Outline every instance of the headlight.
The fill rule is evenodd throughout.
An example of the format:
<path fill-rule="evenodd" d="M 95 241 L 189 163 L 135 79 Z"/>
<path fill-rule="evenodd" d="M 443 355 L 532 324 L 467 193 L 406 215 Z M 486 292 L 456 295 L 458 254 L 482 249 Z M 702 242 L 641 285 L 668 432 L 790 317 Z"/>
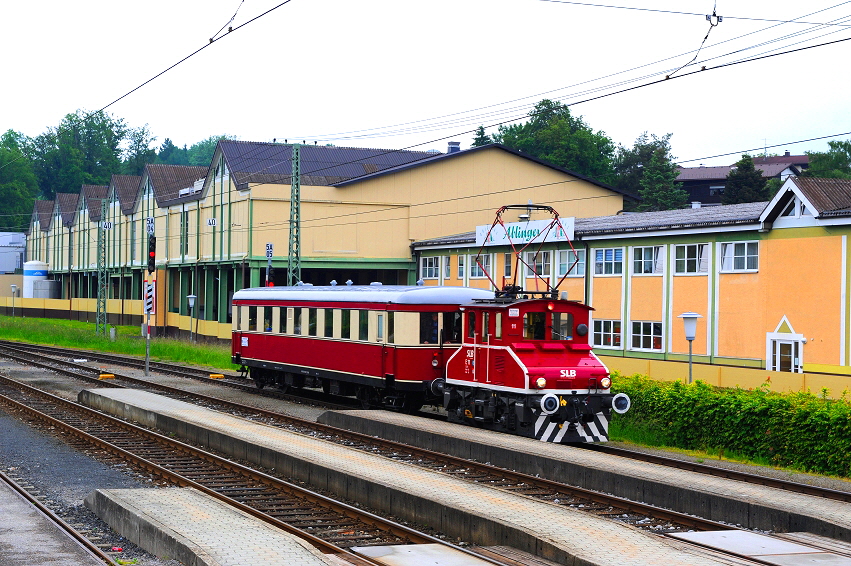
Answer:
<path fill-rule="evenodd" d="M 437 367 L 439 362 L 438 361 L 436 358 L 433 358 L 431 364 L 433 367 Z"/>
<path fill-rule="evenodd" d="M 609 377 L 603 377 L 600 381 L 600 386 L 605 389 L 607 389 L 611 387 L 611 378 Z"/>
<path fill-rule="evenodd" d="M 547 383 L 545 378 L 543 377 L 539 377 L 536 381 L 536 386 L 541 389 L 546 387 Z"/>

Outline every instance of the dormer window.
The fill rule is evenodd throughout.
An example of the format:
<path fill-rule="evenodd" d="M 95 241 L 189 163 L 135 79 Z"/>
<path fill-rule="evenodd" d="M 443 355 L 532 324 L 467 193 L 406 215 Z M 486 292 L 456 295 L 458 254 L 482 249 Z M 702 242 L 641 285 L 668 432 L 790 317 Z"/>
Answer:
<path fill-rule="evenodd" d="M 792 217 L 811 216 L 812 214 L 798 196 L 793 195 L 792 199 L 788 202 L 780 216 L 785 217 Z"/>

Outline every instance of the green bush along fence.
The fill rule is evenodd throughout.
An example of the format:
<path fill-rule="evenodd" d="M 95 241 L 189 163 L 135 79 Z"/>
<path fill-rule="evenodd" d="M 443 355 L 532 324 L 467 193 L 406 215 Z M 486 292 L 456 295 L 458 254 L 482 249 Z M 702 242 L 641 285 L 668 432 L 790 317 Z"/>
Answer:
<path fill-rule="evenodd" d="M 636 431 L 649 431 L 662 444 L 685 449 L 720 450 L 735 452 L 758 461 L 767 461 L 774 465 L 847 477 L 851 476 L 851 405 L 846 396 L 835 400 L 809 393 L 778 393 L 768 390 L 768 384 L 756 390 L 718 388 L 699 381 L 689 385 L 679 382 L 658 382 L 641 375 L 625 377 L 614 372 L 614 391 L 627 393 L 632 398 L 632 408 L 624 415 L 618 415 L 613 426 Z"/>

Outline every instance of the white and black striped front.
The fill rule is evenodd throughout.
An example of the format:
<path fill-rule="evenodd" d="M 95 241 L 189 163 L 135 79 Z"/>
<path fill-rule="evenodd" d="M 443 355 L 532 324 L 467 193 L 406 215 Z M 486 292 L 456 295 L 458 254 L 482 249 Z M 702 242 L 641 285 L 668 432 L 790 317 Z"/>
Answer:
<path fill-rule="evenodd" d="M 572 423 L 566 422 L 559 428 L 559 424 L 551 421 L 549 415 L 539 414 L 536 419 L 535 424 L 534 437 L 540 441 L 558 443 L 587 442 L 608 442 L 608 431 L 609 419 L 601 412 L 597 412 L 591 422 Z"/>

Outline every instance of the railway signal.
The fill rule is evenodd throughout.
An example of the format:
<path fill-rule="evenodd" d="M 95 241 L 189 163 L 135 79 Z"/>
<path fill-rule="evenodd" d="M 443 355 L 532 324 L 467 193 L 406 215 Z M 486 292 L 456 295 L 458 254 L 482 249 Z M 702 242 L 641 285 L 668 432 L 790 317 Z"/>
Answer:
<path fill-rule="evenodd" d="M 155 269 L 156 259 L 156 236 L 150 235 L 148 243 L 148 260 L 147 269 L 149 273 L 154 273 Z"/>

